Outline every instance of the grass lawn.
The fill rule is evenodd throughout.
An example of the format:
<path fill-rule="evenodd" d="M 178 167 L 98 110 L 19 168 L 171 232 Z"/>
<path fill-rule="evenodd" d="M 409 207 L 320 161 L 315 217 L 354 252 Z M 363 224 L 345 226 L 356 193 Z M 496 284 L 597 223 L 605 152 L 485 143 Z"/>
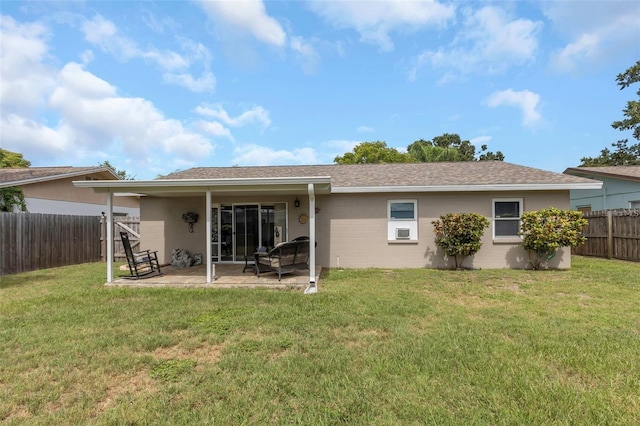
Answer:
<path fill-rule="evenodd" d="M 575 257 L 571 271 L 482 270 L 478 271 L 394 270 L 331 271 L 322 279 L 318 295 L 304 295 L 298 291 L 105 288 L 105 264 L 89 264 L 0 277 L 0 422 L 7 424 L 250 424 L 279 423 L 320 424 L 640 424 L 640 264 Z"/>

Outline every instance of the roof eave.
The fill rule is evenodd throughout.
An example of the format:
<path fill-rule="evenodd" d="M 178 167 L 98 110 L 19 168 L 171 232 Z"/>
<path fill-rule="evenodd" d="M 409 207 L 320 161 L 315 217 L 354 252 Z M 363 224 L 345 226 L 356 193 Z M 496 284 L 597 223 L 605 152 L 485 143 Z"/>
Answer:
<path fill-rule="evenodd" d="M 4 182 L 0 183 L 0 187 L 11 187 L 37 183 L 68 178 L 91 174 L 104 172 L 108 172 L 116 178 L 116 180 L 120 180 L 120 177 L 116 174 L 108 167 L 96 167 L 96 168 L 87 170 L 77 171 L 69 173 L 57 174 L 46 176 L 20 180 Z"/>
<path fill-rule="evenodd" d="M 588 170 L 582 169 L 584 168 L 568 168 L 562 173 L 569 175 L 584 177 L 589 178 L 595 177 L 606 178 L 612 178 L 616 179 L 632 181 L 636 182 L 640 181 L 640 177 L 633 176 L 600 171 Z"/>
<path fill-rule="evenodd" d="M 331 193 L 331 178 L 327 176 L 313 177 L 265 178 L 204 179 L 165 179 L 142 181 L 74 181 L 73 184 L 78 187 L 93 188 L 95 192 L 120 192 L 153 193 L 170 191 L 175 192 L 199 192 L 209 190 L 219 192 L 237 192 L 261 190 L 267 192 L 298 192 L 302 190 L 306 192 L 308 184 L 313 184 L 316 188 L 316 193 Z"/>
<path fill-rule="evenodd" d="M 386 193 L 399 192 L 403 193 L 412 192 L 478 192 L 501 191 L 534 191 L 557 190 L 588 189 L 600 189 L 602 186 L 602 182 L 596 181 L 586 183 L 567 183 L 545 184 L 495 184 L 473 185 L 444 185 L 422 186 L 385 186 L 363 187 L 332 187 L 332 193 Z"/>

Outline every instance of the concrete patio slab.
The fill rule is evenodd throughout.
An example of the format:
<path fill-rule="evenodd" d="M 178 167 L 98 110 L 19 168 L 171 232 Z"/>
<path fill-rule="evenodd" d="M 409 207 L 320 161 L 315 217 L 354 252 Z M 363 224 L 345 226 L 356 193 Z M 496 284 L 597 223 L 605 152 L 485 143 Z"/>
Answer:
<path fill-rule="evenodd" d="M 244 264 L 215 264 L 215 280 L 210 284 L 206 284 L 206 265 L 200 265 L 187 268 L 178 268 L 168 265 L 161 268 L 162 274 L 139 279 L 127 279 L 124 271 L 116 271 L 113 283 L 106 283 L 107 286 L 120 287 L 162 288 L 166 287 L 179 288 L 209 288 L 213 289 L 230 288 L 261 288 L 284 289 L 305 289 L 309 284 L 309 270 L 302 270 L 283 275 L 280 282 L 276 273 L 262 273 L 259 277 L 255 275 L 252 268 L 243 272 Z M 318 286 L 321 272 L 321 265 L 316 265 L 316 286 Z"/>

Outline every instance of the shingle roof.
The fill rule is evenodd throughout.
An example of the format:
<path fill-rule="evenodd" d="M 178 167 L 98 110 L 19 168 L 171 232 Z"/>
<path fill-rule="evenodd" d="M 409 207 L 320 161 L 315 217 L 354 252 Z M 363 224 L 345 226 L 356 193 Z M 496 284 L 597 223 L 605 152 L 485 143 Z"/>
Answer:
<path fill-rule="evenodd" d="M 233 167 L 199 167 L 171 174 L 161 179 L 217 179 L 330 176 L 332 188 L 414 186 L 422 187 L 431 186 L 466 185 L 555 184 L 594 183 L 590 179 L 542 170 L 499 161 L 483 161 L 477 162 L 400 163 L 386 164 L 281 166 Z"/>
<path fill-rule="evenodd" d="M 590 167 L 584 167 L 568 168 L 563 172 L 567 174 L 583 176 L 606 177 L 618 178 L 627 180 L 640 181 L 640 165 L 631 165 L 629 166 L 612 166 Z"/>
<path fill-rule="evenodd" d="M 109 171 L 108 167 L 78 167 L 64 166 L 62 167 L 40 167 L 18 168 L 0 168 L 0 186 L 19 185 L 33 183 L 43 181 L 83 175 L 86 174 Z"/>

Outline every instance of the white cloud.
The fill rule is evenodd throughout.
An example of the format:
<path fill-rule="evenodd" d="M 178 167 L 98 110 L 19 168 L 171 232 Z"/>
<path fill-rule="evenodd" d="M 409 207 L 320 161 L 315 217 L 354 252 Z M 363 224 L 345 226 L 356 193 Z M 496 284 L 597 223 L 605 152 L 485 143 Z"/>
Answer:
<path fill-rule="evenodd" d="M 336 151 L 338 153 L 335 155 L 341 155 L 347 152 L 351 152 L 358 144 L 363 141 L 353 141 L 342 139 L 335 139 L 325 142 L 323 145 L 331 149 Z"/>
<path fill-rule="evenodd" d="M 455 9 L 453 5 L 444 5 L 432 0 L 422 2 L 407 0 L 377 1 L 364 2 L 350 1 L 313 1 L 311 6 L 314 11 L 336 26 L 343 28 L 354 28 L 360 35 L 361 41 L 377 45 L 383 51 L 390 51 L 395 48 L 390 36 L 391 31 L 411 31 L 431 24 L 442 25 L 448 20 L 454 17 Z"/>
<path fill-rule="evenodd" d="M 490 136 L 481 136 L 474 138 L 470 139 L 470 142 L 474 145 L 480 145 L 485 144 L 491 140 L 493 138 Z"/>
<path fill-rule="evenodd" d="M 186 88 L 194 92 L 212 91 L 215 87 L 216 81 L 215 76 L 209 70 L 211 55 L 208 49 L 200 43 L 196 43 L 186 39 L 181 39 L 181 45 L 185 52 L 185 56 L 169 49 L 161 50 L 153 48 L 145 50 L 139 48 L 136 42 L 127 37 L 120 34 L 115 24 L 97 14 L 93 19 L 83 21 L 80 28 L 84 35 L 86 40 L 112 55 L 119 60 L 125 62 L 135 58 L 139 58 L 153 62 L 163 71 L 163 80 L 168 83 L 175 84 Z M 194 63 L 202 62 L 204 69 L 200 77 L 195 77 L 188 71 Z"/>
<path fill-rule="evenodd" d="M 81 60 L 85 65 L 91 62 L 95 59 L 95 55 L 93 51 L 89 49 L 86 50 L 80 54 L 80 58 Z"/>
<path fill-rule="evenodd" d="M 372 127 L 368 126 L 360 126 L 356 129 L 358 133 L 367 133 L 375 131 L 376 130 Z"/>
<path fill-rule="evenodd" d="M 633 1 L 590 1 L 587 7 L 576 8 L 573 2 L 551 2 L 543 4 L 543 9 L 546 15 L 552 23 L 555 31 L 566 36 L 570 40 L 565 46 L 554 51 L 551 56 L 551 63 L 554 68 L 563 71 L 571 71 L 608 62 L 613 57 L 622 53 L 637 51 L 640 38 L 638 27 L 640 20 L 640 5 Z"/>
<path fill-rule="evenodd" d="M 199 0 L 201 6 L 209 16 L 214 21 L 251 34 L 255 38 L 265 43 L 276 46 L 282 47 L 285 45 L 287 36 L 279 23 L 267 14 L 263 2 L 259 0 L 229 1 L 219 1 Z"/>
<path fill-rule="evenodd" d="M 249 110 L 244 112 L 235 118 L 230 116 L 220 103 L 215 105 L 207 106 L 199 106 L 194 110 L 201 115 L 217 119 L 229 126 L 236 127 L 241 127 L 250 124 L 262 124 L 264 128 L 270 127 L 271 121 L 269 117 L 269 112 L 259 105 Z"/>
<path fill-rule="evenodd" d="M 60 113 L 62 123 L 72 129 L 69 136 L 75 143 L 88 149 L 110 144 L 119 141 L 133 154 L 146 157 L 159 146 L 163 151 L 183 158 L 196 159 L 208 156 L 212 149 L 210 142 L 202 136 L 186 130 L 179 121 L 165 118 L 161 112 L 150 102 L 141 98 L 119 97 L 115 87 L 87 71 L 80 64 L 69 63 L 60 72 L 60 86 L 55 89 L 50 98 L 50 106 Z"/>
<path fill-rule="evenodd" d="M 211 91 L 215 88 L 216 82 L 215 76 L 210 71 L 205 71 L 200 78 L 194 78 L 191 74 L 185 73 L 178 74 L 168 73 L 163 74 L 164 81 L 170 83 L 187 88 L 188 89 L 193 92 L 198 92 Z"/>
<path fill-rule="evenodd" d="M 271 148 L 257 145 L 249 145 L 236 148 L 233 163 L 245 166 L 252 165 L 256 166 L 263 165 L 302 164 L 313 164 L 317 163 L 317 159 L 315 149 L 306 147 L 304 148 L 298 148 L 291 150 L 275 150 Z"/>
<path fill-rule="evenodd" d="M 223 126 L 221 123 L 201 120 L 196 123 L 196 127 L 200 130 L 206 133 L 216 137 L 225 137 L 233 141 L 234 139 L 229 129 Z"/>
<path fill-rule="evenodd" d="M 299 61 L 302 65 L 303 69 L 307 74 L 311 74 L 315 72 L 319 61 L 319 56 L 312 44 L 304 39 L 303 37 L 295 36 L 291 37 L 290 44 L 291 49 L 296 53 Z"/>
<path fill-rule="evenodd" d="M 13 149 L 23 154 L 25 158 L 32 160 L 42 157 L 62 157 L 73 148 L 71 142 L 67 136 L 67 131 L 64 127 L 52 128 L 48 127 L 42 123 L 36 121 L 16 114 L 3 114 L 0 120 L 3 136 L 2 140 L 3 144 L 3 148 Z"/>
<path fill-rule="evenodd" d="M 95 45 L 99 46 L 103 51 L 108 52 L 120 60 L 125 62 L 134 57 L 142 55 L 135 42 L 123 36 L 119 35 L 115 24 L 99 15 L 96 15 L 93 19 L 82 22 L 80 29 L 84 35 L 86 40 Z"/>
<path fill-rule="evenodd" d="M 537 37 L 542 27 L 542 23 L 526 19 L 512 19 L 504 10 L 490 6 L 474 11 L 465 11 L 466 15 L 461 29 L 449 47 L 436 50 L 426 50 L 415 57 L 408 73 L 409 80 L 415 80 L 419 70 L 427 63 L 434 67 L 456 70 L 460 74 L 481 73 L 497 73 L 502 72 L 514 65 L 523 65 L 534 61 L 538 48 L 538 41 Z M 454 76 L 449 72 L 440 82 L 444 83 L 454 80 Z"/>
<path fill-rule="evenodd" d="M 540 99 L 540 95 L 528 90 L 518 91 L 514 91 L 511 89 L 495 92 L 488 97 L 485 102 L 487 106 L 494 108 L 501 106 L 514 106 L 521 109 L 523 115 L 522 124 L 525 125 L 533 125 L 539 122 L 542 118 L 540 112 L 536 109 L 539 107 Z"/>
<path fill-rule="evenodd" d="M 38 23 L 31 23 L 23 24 L 6 15 L 0 15 L 0 109 L 3 115 L 13 113 L 28 114 L 34 111 L 43 101 L 46 94 L 55 84 L 55 70 L 44 63 L 48 60 L 49 50 L 46 41 L 48 33 L 47 28 Z"/>

